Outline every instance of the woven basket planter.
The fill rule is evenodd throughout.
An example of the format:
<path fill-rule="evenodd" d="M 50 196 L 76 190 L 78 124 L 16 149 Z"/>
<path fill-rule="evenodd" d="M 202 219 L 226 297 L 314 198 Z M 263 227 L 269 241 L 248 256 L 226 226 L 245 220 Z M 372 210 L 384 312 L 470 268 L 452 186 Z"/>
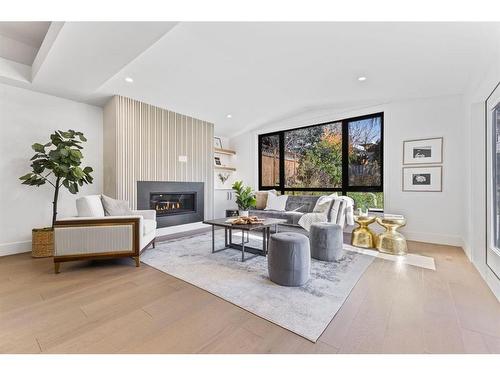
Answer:
<path fill-rule="evenodd" d="M 52 257 L 54 254 L 54 232 L 52 228 L 41 228 L 37 229 L 32 229 L 32 257 L 37 258 L 48 257 Z"/>

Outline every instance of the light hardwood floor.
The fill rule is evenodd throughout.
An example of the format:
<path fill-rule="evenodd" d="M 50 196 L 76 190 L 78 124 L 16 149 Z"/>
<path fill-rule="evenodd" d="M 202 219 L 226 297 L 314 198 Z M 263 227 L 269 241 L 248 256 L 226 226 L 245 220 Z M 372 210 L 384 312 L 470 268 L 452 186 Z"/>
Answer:
<path fill-rule="evenodd" d="M 62 274 L 54 275 L 52 259 L 32 259 L 28 253 L 0 258 L 0 353 L 382 353 L 500 353 L 500 305 L 460 248 L 409 242 L 410 251 L 435 258 L 437 271 L 376 259 L 362 277 L 337 315 L 315 344 L 187 283 L 142 264 L 140 268 L 134 267 L 132 259 L 94 262 L 79 262 L 62 264 Z"/>

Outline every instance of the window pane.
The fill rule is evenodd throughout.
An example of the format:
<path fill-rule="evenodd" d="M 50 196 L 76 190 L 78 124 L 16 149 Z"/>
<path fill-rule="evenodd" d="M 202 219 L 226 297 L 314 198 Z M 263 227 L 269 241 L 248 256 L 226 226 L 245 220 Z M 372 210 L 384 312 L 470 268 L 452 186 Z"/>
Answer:
<path fill-rule="evenodd" d="M 361 208 L 366 209 L 384 209 L 383 192 L 347 192 L 347 196 L 351 197 L 355 203 L 355 209 Z"/>
<path fill-rule="evenodd" d="M 381 117 L 375 117 L 370 119 L 348 122 L 349 142 L 349 153 L 348 180 L 349 186 L 381 186 Z"/>
<path fill-rule="evenodd" d="M 326 124 L 328 125 L 317 126 L 294 130 L 285 132 L 285 187 L 318 188 L 337 188 L 341 187 L 342 179 L 342 128 L 341 123 Z"/>
<path fill-rule="evenodd" d="M 269 136 L 263 136 L 259 139 L 261 139 L 261 182 L 262 186 L 280 186 L 279 175 L 279 135 L 271 135 Z"/>

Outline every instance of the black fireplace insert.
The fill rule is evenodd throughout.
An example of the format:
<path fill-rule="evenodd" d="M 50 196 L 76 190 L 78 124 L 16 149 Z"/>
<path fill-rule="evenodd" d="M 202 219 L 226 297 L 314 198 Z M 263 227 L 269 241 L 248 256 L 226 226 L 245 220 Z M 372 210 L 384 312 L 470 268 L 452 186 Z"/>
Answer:
<path fill-rule="evenodd" d="M 196 192 L 150 192 L 150 209 L 156 209 L 157 217 L 190 213 L 196 212 Z"/>
<path fill-rule="evenodd" d="M 198 182 L 158 181 L 137 181 L 137 209 L 152 209 L 156 211 L 157 217 L 158 228 L 198 222 L 204 221 L 204 182 Z"/>

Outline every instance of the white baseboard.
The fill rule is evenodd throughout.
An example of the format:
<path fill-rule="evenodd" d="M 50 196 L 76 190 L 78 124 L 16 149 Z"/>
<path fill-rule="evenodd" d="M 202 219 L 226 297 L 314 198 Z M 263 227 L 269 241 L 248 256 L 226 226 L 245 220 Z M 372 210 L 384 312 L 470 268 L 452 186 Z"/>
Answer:
<path fill-rule="evenodd" d="M 407 240 L 437 244 L 455 246 L 464 248 L 464 242 L 462 237 L 435 233 L 426 233 L 406 231 L 401 230 L 401 233 L 405 236 Z"/>
<path fill-rule="evenodd" d="M 0 256 L 4 256 L 22 253 L 29 252 L 31 251 L 31 241 L 20 241 L 22 242 L 17 242 L 0 244 Z"/>
<path fill-rule="evenodd" d="M 208 228 L 210 228 L 210 226 L 201 222 L 195 222 L 197 223 L 192 223 L 186 224 L 167 227 L 157 229 L 157 236 L 161 236 L 173 234 L 183 232 L 199 229 Z"/>

